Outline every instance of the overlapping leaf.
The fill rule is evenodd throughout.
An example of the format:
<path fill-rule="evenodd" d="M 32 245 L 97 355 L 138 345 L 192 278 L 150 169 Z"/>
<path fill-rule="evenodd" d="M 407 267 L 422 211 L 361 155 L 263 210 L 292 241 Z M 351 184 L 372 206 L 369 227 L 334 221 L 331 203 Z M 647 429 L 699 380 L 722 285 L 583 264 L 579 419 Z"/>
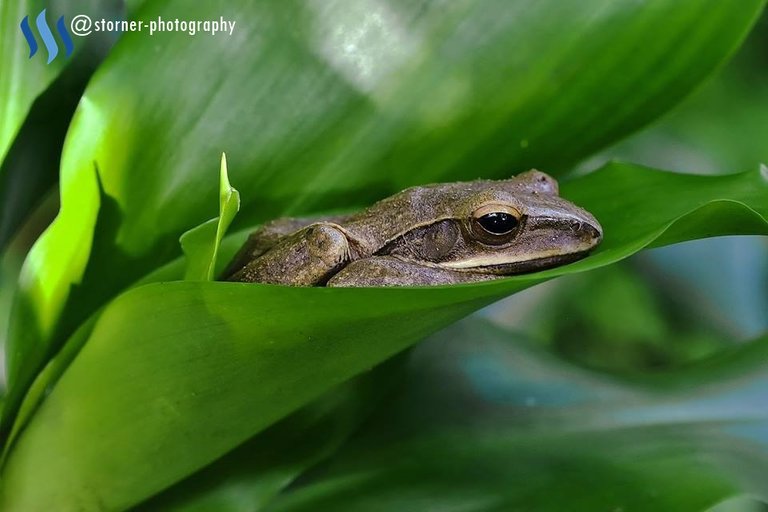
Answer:
<path fill-rule="evenodd" d="M 595 254 L 577 263 L 547 271 L 490 282 L 448 287 L 369 289 L 297 288 L 224 282 L 169 282 L 144 285 L 124 294 L 106 308 L 73 361 L 56 382 L 56 373 L 45 386 L 52 388 L 12 448 L 5 467 L 0 504 L 12 509 L 96 507 L 123 508 L 141 501 L 205 465 L 335 385 L 379 363 L 428 334 L 494 300 L 547 279 L 612 263 L 647 247 L 699 237 L 726 234 L 768 234 L 768 177 L 761 171 L 714 177 L 680 175 L 615 163 L 595 173 L 563 185 L 563 194 L 594 213 L 605 229 L 605 240 Z M 44 488 L 26 483 L 41 479 L 48 483 Z"/>
<path fill-rule="evenodd" d="M 87 91 L 72 126 L 62 163 L 62 210 L 55 223 L 36 246 L 26 263 L 8 355 L 12 402 L 7 417 L 43 363 L 83 320 L 132 282 L 179 255 L 178 235 L 215 215 L 215 190 L 209 186 L 208 170 L 223 149 L 231 156 L 232 176 L 245 200 L 236 228 L 279 215 L 356 206 L 409 184 L 462 178 L 502 176 L 535 164 L 556 172 L 656 117 L 693 88 L 738 45 L 764 2 L 730 0 L 707 6 L 698 1 L 656 0 L 649 2 L 591 0 L 586 2 L 473 0 L 459 3 L 354 1 L 196 3 L 171 0 L 134 4 L 137 19 L 185 16 L 191 19 L 227 19 L 237 22 L 233 35 L 127 34 Z M 92 162 L 96 161 L 106 195 L 101 200 Z"/>

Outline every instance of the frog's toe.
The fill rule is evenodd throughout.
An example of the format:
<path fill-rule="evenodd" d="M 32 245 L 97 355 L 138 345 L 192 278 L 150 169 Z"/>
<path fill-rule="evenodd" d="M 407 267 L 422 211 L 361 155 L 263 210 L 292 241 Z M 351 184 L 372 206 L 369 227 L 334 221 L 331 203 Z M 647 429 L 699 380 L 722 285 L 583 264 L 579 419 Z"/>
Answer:
<path fill-rule="evenodd" d="M 345 235 L 342 231 L 330 224 L 315 224 L 308 227 L 306 233 L 306 241 L 308 250 L 312 258 L 322 261 L 324 266 L 332 268 L 349 261 L 350 255 L 349 243 Z"/>

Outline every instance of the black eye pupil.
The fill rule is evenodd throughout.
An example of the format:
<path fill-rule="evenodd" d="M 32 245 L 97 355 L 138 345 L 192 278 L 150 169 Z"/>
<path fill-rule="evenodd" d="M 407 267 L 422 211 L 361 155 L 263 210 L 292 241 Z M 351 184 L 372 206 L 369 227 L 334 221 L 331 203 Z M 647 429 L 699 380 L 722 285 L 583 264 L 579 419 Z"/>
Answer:
<path fill-rule="evenodd" d="M 484 215 L 478 219 L 478 223 L 487 231 L 490 233 L 499 235 L 506 234 L 512 231 L 517 227 L 519 222 L 517 218 L 509 213 L 501 212 L 493 212 Z"/>

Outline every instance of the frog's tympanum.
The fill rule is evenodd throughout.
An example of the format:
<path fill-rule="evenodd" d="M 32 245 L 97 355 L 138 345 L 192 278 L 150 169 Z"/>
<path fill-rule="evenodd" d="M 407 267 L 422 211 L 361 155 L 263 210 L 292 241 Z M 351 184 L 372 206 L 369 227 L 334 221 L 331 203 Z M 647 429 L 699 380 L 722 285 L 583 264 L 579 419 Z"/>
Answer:
<path fill-rule="evenodd" d="M 431 285 L 474 282 L 558 266 L 582 258 L 602 240 L 602 228 L 595 218 L 585 210 L 559 197 L 557 182 L 545 173 L 532 170 L 507 180 L 494 181 L 484 180 L 412 187 L 381 201 L 358 213 L 342 216 L 306 219 L 278 219 L 267 224 L 252 234 L 223 275 L 226 280 L 305 286 L 333 286 L 337 287 Z"/>

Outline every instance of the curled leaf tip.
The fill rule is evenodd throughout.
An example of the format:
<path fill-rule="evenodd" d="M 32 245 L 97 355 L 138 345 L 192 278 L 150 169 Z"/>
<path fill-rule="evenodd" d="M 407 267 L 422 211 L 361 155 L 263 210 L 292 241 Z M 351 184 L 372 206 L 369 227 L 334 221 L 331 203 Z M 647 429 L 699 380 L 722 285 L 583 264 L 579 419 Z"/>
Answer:
<path fill-rule="evenodd" d="M 221 156 L 220 165 L 220 175 L 221 187 L 222 189 L 229 188 L 228 170 L 227 167 L 226 153 L 222 152 Z"/>

